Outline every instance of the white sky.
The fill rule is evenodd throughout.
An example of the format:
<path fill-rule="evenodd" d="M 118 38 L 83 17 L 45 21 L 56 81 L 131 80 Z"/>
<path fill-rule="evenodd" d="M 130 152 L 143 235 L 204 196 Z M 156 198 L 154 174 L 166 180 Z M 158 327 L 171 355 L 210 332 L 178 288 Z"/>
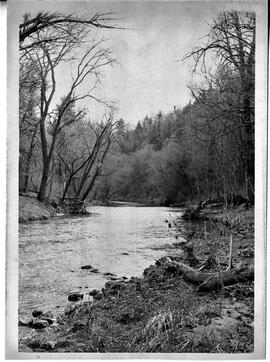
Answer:
<path fill-rule="evenodd" d="M 28 12 L 34 13 L 42 10 L 69 13 L 76 13 L 83 17 L 90 17 L 96 12 L 114 12 L 119 19 L 118 24 L 119 26 L 134 30 L 93 30 L 97 35 L 104 36 L 108 39 L 107 45 L 112 49 L 113 56 L 118 59 L 120 66 L 113 68 L 107 68 L 101 87 L 96 94 L 100 95 L 103 99 L 115 101 L 118 108 L 116 118 L 121 118 L 133 124 L 147 116 L 155 115 L 158 111 L 167 112 L 173 110 L 173 106 L 180 107 L 186 105 L 191 98 L 187 85 L 192 81 L 191 63 L 184 63 L 179 61 L 187 52 L 200 43 L 201 39 L 209 30 L 209 25 L 219 12 L 228 9 L 237 9 L 235 4 L 232 8 L 232 2 L 194 1 L 167 1 L 127 1 L 123 2 L 115 1 L 83 2 L 73 1 L 43 2 L 17 2 L 14 11 L 14 17 L 20 20 L 23 13 Z M 55 101 L 65 94 L 69 81 L 70 65 L 68 69 L 59 69 L 56 80 L 57 84 Z M 88 106 L 91 118 L 97 119 L 103 109 L 98 105 L 92 102 Z"/>

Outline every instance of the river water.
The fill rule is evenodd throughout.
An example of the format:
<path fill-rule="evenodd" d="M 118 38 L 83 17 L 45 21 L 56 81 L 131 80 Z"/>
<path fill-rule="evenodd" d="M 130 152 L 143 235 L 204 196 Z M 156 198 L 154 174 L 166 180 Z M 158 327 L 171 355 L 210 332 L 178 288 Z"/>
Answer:
<path fill-rule="evenodd" d="M 144 269 L 160 257 L 166 255 L 168 250 L 163 247 L 175 241 L 173 230 L 166 227 L 166 219 L 182 213 L 181 209 L 162 207 L 138 207 L 124 205 L 116 207 L 108 207 L 96 206 L 88 209 L 92 214 L 91 216 L 71 217 L 57 217 L 49 220 L 20 224 L 19 233 L 19 315 L 30 315 L 34 309 L 50 310 L 57 314 L 68 305 L 68 295 L 70 291 L 79 290 L 85 295 L 84 300 L 89 298 L 87 293 L 93 288 L 98 289 L 102 288 L 107 280 L 103 273 L 112 273 L 119 277 L 141 276 Z M 99 273 L 95 274 L 80 268 L 84 265 L 89 265 L 98 269 Z"/>

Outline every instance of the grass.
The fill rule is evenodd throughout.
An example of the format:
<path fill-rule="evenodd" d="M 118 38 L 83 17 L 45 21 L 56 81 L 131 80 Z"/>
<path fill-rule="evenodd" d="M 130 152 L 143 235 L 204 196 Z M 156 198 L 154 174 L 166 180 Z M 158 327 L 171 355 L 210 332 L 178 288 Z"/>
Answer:
<path fill-rule="evenodd" d="M 105 353 L 110 352 L 157 353 L 196 353 L 200 352 L 217 353 L 247 353 L 253 351 L 254 283 L 248 282 L 223 288 L 219 291 L 201 294 L 195 293 L 196 287 L 184 281 L 182 277 L 176 273 L 169 273 L 161 261 L 145 270 L 143 278 L 132 278 L 126 282 L 108 284 L 103 290 L 103 299 L 76 305 L 73 312 L 58 317 L 58 325 L 41 332 L 32 332 L 31 338 L 27 338 L 28 329 L 22 327 L 20 349 L 29 348 L 36 352 L 88 352 Z M 254 226 L 252 210 L 246 211 L 235 210 L 227 210 L 204 223 L 190 224 L 185 222 L 185 235 L 191 235 L 189 242 L 193 245 L 195 254 L 199 260 L 199 267 L 209 260 L 208 269 L 223 272 L 228 265 L 230 238 L 233 234 L 233 265 L 254 263 L 252 251 L 254 247 Z M 182 256 L 175 247 L 169 253 L 172 259 L 181 261 Z M 183 232 L 183 222 L 177 222 L 179 233 Z"/>
<path fill-rule="evenodd" d="M 23 222 L 35 220 L 47 219 L 54 215 L 57 212 L 51 207 L 47 206 L 44 204 L 38 201 L 35 197 L 23 196 L 19 196 L 19 222 Z"/>

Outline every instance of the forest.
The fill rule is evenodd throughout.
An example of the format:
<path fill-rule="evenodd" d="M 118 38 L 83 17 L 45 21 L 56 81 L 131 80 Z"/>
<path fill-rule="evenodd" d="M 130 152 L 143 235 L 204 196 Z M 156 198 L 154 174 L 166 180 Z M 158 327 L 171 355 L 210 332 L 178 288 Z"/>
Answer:
<path fill-rule="evenodd" d="M 123 2 L 104 2 L 103 9 L 121 9 L 123 17 L 116 12 L 98 12 L 89 17 L 94 7 L 102 8 L 99 3 L 81 2 L 76 13 L 68 14 L 74 4 L 54 5 L 63 12 L 40 11 L 49 8 L 44 4 L 35 6 L 39 11 L 30 15 L 23 7 L 19 33 L 19 240 L 13 249 L 18 251 L 15 262 L 19 261 L 18 352 L 153 353 L 224 353 L 247 353 L 249 357 L 264 358 L 264 232 L 254 243 L 255 127 L 255 59 L 256 17 L 253 11 L 224 11 L 228 6 L 205 2 L 134 2 L 129 7 Z M 261 262 L 256 267 L 259 277 L 260 298 L 254 299 L 254 270 L 255 248 Z M 254 334 L 254 322 L 263 326 L 259 337 Z M 265 216 L 263 212 L 258 225 L 263 232 Z M 6 299 L 12 301 L 14 287 Z"/>
<path fill-rule="evenodd" d="M 190 62 L 193 66 L 194 82 L 188 85 L 190 92 L 190 102 L 183 107 L 177 105 L 169 112 L 155 110 L 132 126 L 128 119 L 117 118 L 117 106 L 112 100 L 106 100 L 97 96 L 95 90 L 102 87 L 102 77 L 108 67 L 118 66 L 112 50 L 102 38 L 91 37 L 92 28 L 120 29 L 121 25 L 112 25 L 110 14 L 97 14 L 90 19 L 80 19 L 72 15 L 64 15 L 53 13 L 25 14 L 20 27 L 19 131 L 20 137 L 19 160 L 19 190 L 20 194 L 35 193 L 39 201 L 62 203 L 68 198 L 74 198 L 81 201 L 107 203 L 112 200 L 141 202 L 150 205 L 172 205 L 214 197 L 221 198 L 228 202 L 239 194 L 253 204 L 254 198 L 255 64 L 255 12 L 221 12 L 211 23 L 208 34 L 178 62 Z M 58 79 L 56 75 L 59 68 L 67 62 L 73 63 L 73 72 L 67 93 L 62 95 L 60 102 L 56 102 L 55 95 Z M 92 119 L 91 108 L 96 104 L 103 105 L 104 112 L 100 119 Z"/>

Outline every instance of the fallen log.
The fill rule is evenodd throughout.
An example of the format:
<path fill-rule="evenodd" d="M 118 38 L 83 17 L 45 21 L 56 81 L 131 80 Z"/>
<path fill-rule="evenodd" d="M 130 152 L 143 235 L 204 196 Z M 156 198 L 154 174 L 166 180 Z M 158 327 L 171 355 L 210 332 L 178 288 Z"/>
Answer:
<path fill-rule="evenodd" d="M 199 270 L 194 269 L 188 265 L 174 261 L 167 257 L 164 265 L 165 269 L 171 272 L 176 272 L 183 276 L 186 281 L 198 285 L 196 292 L 211 290 L 222 289 L 222 284 L 223 286 L 236 284 L 242 282 L 250 281 L 254 280 L 254 268 L 253 266 L 234 269 L 229 271 L 225 271 L 224 273 L 216 272 L 211 273 L 207 272 L 203 272 Z"/>

